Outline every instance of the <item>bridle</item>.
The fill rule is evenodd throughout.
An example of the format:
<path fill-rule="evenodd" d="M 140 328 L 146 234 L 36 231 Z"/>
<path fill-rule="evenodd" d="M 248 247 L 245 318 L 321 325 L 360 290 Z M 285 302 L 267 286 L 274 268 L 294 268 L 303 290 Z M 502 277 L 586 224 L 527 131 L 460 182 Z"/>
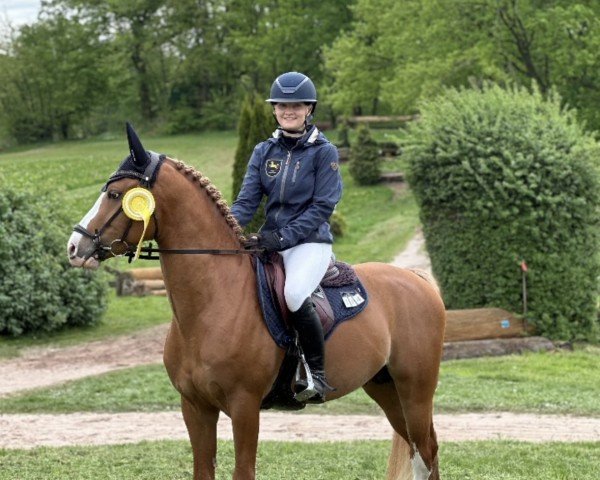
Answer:
<path fill-rule="evenodd" d="M 137 245 L 129 245 L 125 240 L 134 222 L 130 217 L 122 236 L 112 241 L 110 245 L 103 244 L 101 240 L 102 235 L 121 213 L 125 214 L 122 203 L 118 209 L 101 227 L 92 233 L 80 224 L 74 226 L 72 230 L 93 241 L 94 249 L 83 258 L 87 260 L 96 254 L 99 260 L 104 260 L 111 255 L 116 257 L 123 256 L 128 257 L 129 264 L 134 260 Z M 159 260 L 158 253 L 173 254 L 204 254 L 217 255 L 254 254 L 263 253 L 263 249 L 176 249 L 154 248 L 151 243 L 149 247 L 143 247 L 139 250 L 143 252 L 137 258 L 145 260 Z M 139 186 L 146 189 L 151 190 L 152 182 L 156 175 L 158 169 L 166 157 L 151 152 L 148 165 L 143 173 L 131 170 L 118 170 L 110 176 L 102 191 L 106 191 L 109 184 L 123 178 L 134 178 L 139 179 Z M 155 236 L 158 229 L 156 217 L 153 212 L 152 217 L 154 221 Z"/>

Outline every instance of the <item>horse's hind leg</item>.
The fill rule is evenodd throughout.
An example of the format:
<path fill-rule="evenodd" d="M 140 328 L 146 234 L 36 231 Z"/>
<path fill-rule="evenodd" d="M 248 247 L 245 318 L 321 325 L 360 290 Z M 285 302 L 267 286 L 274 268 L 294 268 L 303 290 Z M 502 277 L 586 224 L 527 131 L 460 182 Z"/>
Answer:
<path fill-rule="evenodd" d="M 410 459 L 410 451 L 405 421 L 396 387 L 390 377 L 389 382 L 383 383 L 376 383 L 372 381 L 366 384 L 363 388 L 370 397 L 377 402 L 384 412 L 389 422 L 396 432 L 393 439 L 392 450 L 389 458 L 387 475 L 388 480 L 413 480 L 412 467 Z"/>
<path fill-rule="evenodd" d="M 432 382 L 413 383 L 407 382 L 396 382 L 396 388 L 398 392 L 404 415 L 409 440 L 413 451 L 412 458 L 414 480 L 439 480 L 438 458 L 437 454 L 438 450 L 437 438 L 433 424 L 433 394 L 436 386 L 428 384 Z"/>
<path fill-rule="evenodd" d="M 437 453 L 438 448 L 436 436 L 432 420 L 432 395 L 423 395 L 420 401 L 416 401 L 408 395 L 409 389 L 401 384 L 397 387 L 390 377 L 389 382 L 378 384 L 374 382 L 369 382 L 363 387 L 367 394 L 376 401 L 383 410 L 391 425 L 401 438 L 395 436 L 389 462 L 388 475 L 388 480 L 439 480 L 439 475 Z M 406 454 L 408 445 L 411 445 L 410 456 Z"/>

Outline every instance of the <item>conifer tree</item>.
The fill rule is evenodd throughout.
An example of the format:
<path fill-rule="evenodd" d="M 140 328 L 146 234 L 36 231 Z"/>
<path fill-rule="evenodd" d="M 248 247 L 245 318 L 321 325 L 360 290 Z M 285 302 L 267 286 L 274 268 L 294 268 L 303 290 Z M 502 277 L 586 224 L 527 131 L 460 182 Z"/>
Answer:
<path fill-rule="evenodd" d="M 360 125 L 357 130 L 357 141 L 351 151 L 349 167 L 350 174 L 359 185 L 369 185 L 376 184 L 380 179 L 382 161 L 379 154 L 379 150 L 377 144 L 373 139 L 367 125 Z"/>
<path fill-rule="evenodd" d="M 251 93 L 246 96 L 241 108 L 238 126 L 238 143 L 235 154 L 233 173 L 233 198 L 235 199 L 240 192 L 247 166 L 255 146 L 259 143 L 269 138 L 273 130 L 273 122 L 272 113 L 269 106 L 259 94 L 255 93 Z M 245 230 L 248 232 L 257 232 L 264 221 L 264 198 L 255 216 Z"/>

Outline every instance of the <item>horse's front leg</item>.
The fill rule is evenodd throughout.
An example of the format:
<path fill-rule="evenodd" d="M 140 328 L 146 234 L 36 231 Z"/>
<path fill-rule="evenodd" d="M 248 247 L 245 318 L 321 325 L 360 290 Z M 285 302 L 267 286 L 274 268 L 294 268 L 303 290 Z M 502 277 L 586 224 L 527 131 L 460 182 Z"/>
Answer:
<path fill-rule="evenodd" d="M 217 445 L 217 423 L 219 414 L 219 410 L 211 406 L 197 406 L 190 403 L 182 395 L 182 411 L 185 423 L 187 427 L 193 451 L 194 467 L 194 480 L 214 480 L 215 476 Z"/>
<path fill-rule="evenodd" d="M 259 420 L 261 400 L 260 396 L 254 395 L 247 392 L 237 395 L 230 405 L 230 410 L 233 432 L 235 452 L 235 468 L 233 476 L 233 480 L 255 480 L 255 473 L 259 428 Z"/>

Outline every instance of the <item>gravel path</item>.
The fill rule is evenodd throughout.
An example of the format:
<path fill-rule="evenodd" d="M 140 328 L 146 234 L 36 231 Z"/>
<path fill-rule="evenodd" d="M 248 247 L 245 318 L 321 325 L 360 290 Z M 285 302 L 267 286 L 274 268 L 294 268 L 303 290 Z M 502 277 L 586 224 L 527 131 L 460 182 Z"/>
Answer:
<path fill-rule="evenodd" d="M 135 443 L 147 440 L 187 440 L 187 433 L 180 412 L 162 412 L 158 413 L 129 413 L 107 414 L 81 413 L 57 415 L 0 415 L 0 448 L 14 448 L 23 449 L 41 446 L 93 445 Z M 506 439 L 534 442 L 560 441 L 565 442 L 600 441 L 600 418 L 502 413 L 492 414 L 474 414 L 436 415 L 434 419 L 439 441 L 493 440 Z M 393 433 L 385 417 L 359 415 L 343 416 L 265 412 L 261 416 L 260 440 L 317 442 L 324 441 L 373 440 L 390 440 Z M 218 435 L 221 439 L 232 440 L 231 422 L 222 414 L 218 427 Z"/>

